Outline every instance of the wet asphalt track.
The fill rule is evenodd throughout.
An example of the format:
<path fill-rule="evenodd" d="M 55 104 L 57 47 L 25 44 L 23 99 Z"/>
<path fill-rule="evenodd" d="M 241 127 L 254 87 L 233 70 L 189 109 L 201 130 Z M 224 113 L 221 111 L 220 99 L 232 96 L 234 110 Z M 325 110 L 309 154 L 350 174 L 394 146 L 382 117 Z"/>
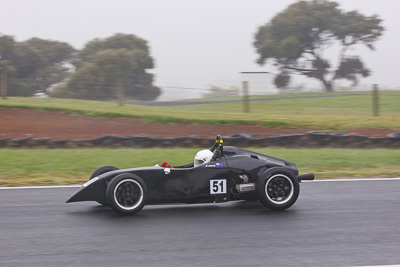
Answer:
<path fill-rule="evenodd" d="M 0 266 L 210 266 L 348 266 L 400 264 L 400 179 L 388 181 L 314 182 L 303 183 L 299 200 L 291 209 L 283 212 L 272 212 L 264 209 L 256 202 L 233 202 L 223 204 L 148 206 L 138 214 L 130 217 L 119 217 L 108 209 L 89 202 L 64 204 L 65 200 L 78 188 L 36 189 L 0 189 Z"/>

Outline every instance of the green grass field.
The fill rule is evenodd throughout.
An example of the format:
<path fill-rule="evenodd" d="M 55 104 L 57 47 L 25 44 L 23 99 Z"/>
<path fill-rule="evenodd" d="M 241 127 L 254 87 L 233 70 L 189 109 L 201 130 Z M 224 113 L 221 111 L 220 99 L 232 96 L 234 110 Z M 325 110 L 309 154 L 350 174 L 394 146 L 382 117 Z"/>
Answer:
<path fill-rule="evenodd" d="M 6 100 L 0 99 L 0 108 L 28 108 L 43 111 L 59 111 L 70 114 L 82 114 L 98 117 L 137 117 L 149 122 L 168 123 L 183 122 L 197 124 L 246 124 L 254 126 L 260 125 L 274 127 L 306 128 L 325 130 L 345 130 L 351 128 L 381 128 L 396 131 L 400 130 L 400 92 L 381 92 L 380 97 L 380 117 L 372 117 L 372 97 L 368 94 L 362 94 L 321 98 L 308 98 L 253 102 L 250 103 L 251 113 L 243 113 L 242 103 L 206 104 L 189 106 L 153 107 L 134 105 L 119 106 L 115 103 L 106 102 L 60 99 L 15 98 L 11 97 Z M 191 161 L 197 149 L 58 149 L 54 150 L 38 149 L 0 149 L 0 186 L 63 184 L 75 184 L 85 182 L 93 170 L 102 165 L 114 165 L 120 168 L 150 166 L 167 160 L 173 165 L 185 164 Z M 358 149 L 302 149 L 254 148 L 253 150 L 297 163 L 302 173 L 315 172 L 318 178 L 347 177 L 400 177 L 400 151 L 387 149 L 362 150 Z M 292 94 L 273 96 L 258 96 L 252 98 L 265 98 L 303 96 L 327 96 L 327 94 Z"/>
<path fill-rule="evenodd" d="M 119 168 L 125 168 L 151 166 L 167 161 L 172 165 L 182 165 L 192 161 L 197 149 L 185 149 L 181 148 L 171 149 L 132 149 L 125 148 L 121 149 L 0 149 L 0 186 L 41 185 L 79 184 L 84 183 L 95 169 L 103 165 L 113 165 Z M 301 173 L 314 172 L 318 179 L 341 177 L 400 177 L 400 150 L 380 149 L 367 150 L 359 149 L 294 149 L 272 148 L 249 148 L 252 150 L 288 160 L 297 164 Z"/>
<path fill-rule="evenodd" d="M 115 103 L 107 102 L 60 99 L 15 98 L 11 97 L 6 100 L 0 100 L 0 108 L 31 108 L 41 110 L 60 111 L 71 114 L 83 114 L 100 117 L 138 117 L 148 122 L 167 123 L 175 123 L 182 122 L 200 124 L 224 124 L 235 125 L 239 124 L 260 125 L 274 127 L 304 128 L 326 130 L 345 130 L 351 128 L 379 128 L 396 130 L 400 128 L 400 92 L 381 92 L 380 97 L 380 117 L 372 117 L 372 98 L 370 94 L 362 94 L 321 98 L 284 99 L 285 100 L 250 102 L 250 113 L 243 113 L 242 103 L 207 104 L 189 106 L 153 107 L 134 105 L 119 106 Z M 303 94 L 292 94 L 287 96 L 297 96 L 304 97 Z M 285 96 L 280 95 L 276 96 L 264 96 L 269 98 Z M 322 96 L 329 96 L 329 94 L 318 94 Z M 308 94 L 304 96 L 313 96 Z"/>

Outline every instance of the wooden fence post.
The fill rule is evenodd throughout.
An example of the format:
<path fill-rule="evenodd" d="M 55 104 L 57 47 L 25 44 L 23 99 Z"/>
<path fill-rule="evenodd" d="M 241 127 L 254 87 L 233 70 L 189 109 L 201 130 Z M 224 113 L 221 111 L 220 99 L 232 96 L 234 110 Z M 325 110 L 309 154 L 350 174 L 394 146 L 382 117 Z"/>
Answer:
<path fill-rule="evenodd" d="M 7 99 L 7 76 L 6 69 L 4 68 L 0 68 L 0 94 L 2 98 L 3 99 Z"/>
<path fill-rule="evenodd" d="M 243 101 L 244 113 L 249 113 L 250 111 L 249 103 L 248 88 L 248 83 L 247 81 L 243 81 L 242 83 L 243 91 L 244 95 L 243 93 Z"/>
<path fill-rule="evenodd" d="M 124 102 L 125 98 L 123 84 L 124 78 L 121 74 L 118 80 L 117 87 L 118 102 L 120 106 L 123 106 L 125 101 Z"/>
<path fill-rule="evenodd" d="M 379 93 L 378 86 L 379 85 L 375 84 L 373 86 L 373 116 L 379 116 Z"/>

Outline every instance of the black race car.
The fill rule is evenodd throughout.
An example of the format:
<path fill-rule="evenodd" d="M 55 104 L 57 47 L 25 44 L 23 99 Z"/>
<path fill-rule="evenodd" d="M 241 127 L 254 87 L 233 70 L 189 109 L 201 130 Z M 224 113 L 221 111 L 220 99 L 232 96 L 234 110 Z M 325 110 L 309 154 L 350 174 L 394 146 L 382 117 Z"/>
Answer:
<path fill-rule="evenodd" d="M 101 204 L 110 206 L 116 212 L 127 215 L 137 213 L 147 204 L 178 203 L 215 203 L 239 200 L 258 200 L 266 207 L 272 210 L 284 210 L 292 206 L 298 198 L 300 189 L 299 184 L 302 180 L 314 180 L 314 173 L 299 175 L 296 164 L 280 159 L 232 146 L 224 147 L 222 138 L 218 135 L 215 143 L 210 150 L 213 154 L 211 161 L 196 166 L 192 163 L 184 166 L 172 167 L 167 164 L 161 166 L 121 169 L 111 166 L 104 166 L 94 171 L 89 180 L 73 195 L 66 202 L 91 201 L 96 201 Z"/>

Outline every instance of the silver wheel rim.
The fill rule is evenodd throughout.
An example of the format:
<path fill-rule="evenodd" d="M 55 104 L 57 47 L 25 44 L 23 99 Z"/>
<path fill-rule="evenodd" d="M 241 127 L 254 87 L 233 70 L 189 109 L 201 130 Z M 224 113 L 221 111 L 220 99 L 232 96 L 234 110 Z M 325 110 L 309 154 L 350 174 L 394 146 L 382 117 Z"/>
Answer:
<path fill-rule="evenodd" d="M 292 197 L 294 193 L 294 188 L 293 183 L 289 177 L 283 174 L 277 174 L 269 178 L 265 186 L 265 193 L 269 201 L 270 201 L 275 204 L 279 204 L 279 205 L 287 203 Z"/>
<path fill-rule="evenodd" d="M 114 200 L 118 207 L 124 210 L 132 210 L 138 207 L 142 203 L 143 199 L 143 189 L 141 185 L 135 180 L 131 179 L 126 179 L 121 181 L 115 186 L 114 193 Z"/>

